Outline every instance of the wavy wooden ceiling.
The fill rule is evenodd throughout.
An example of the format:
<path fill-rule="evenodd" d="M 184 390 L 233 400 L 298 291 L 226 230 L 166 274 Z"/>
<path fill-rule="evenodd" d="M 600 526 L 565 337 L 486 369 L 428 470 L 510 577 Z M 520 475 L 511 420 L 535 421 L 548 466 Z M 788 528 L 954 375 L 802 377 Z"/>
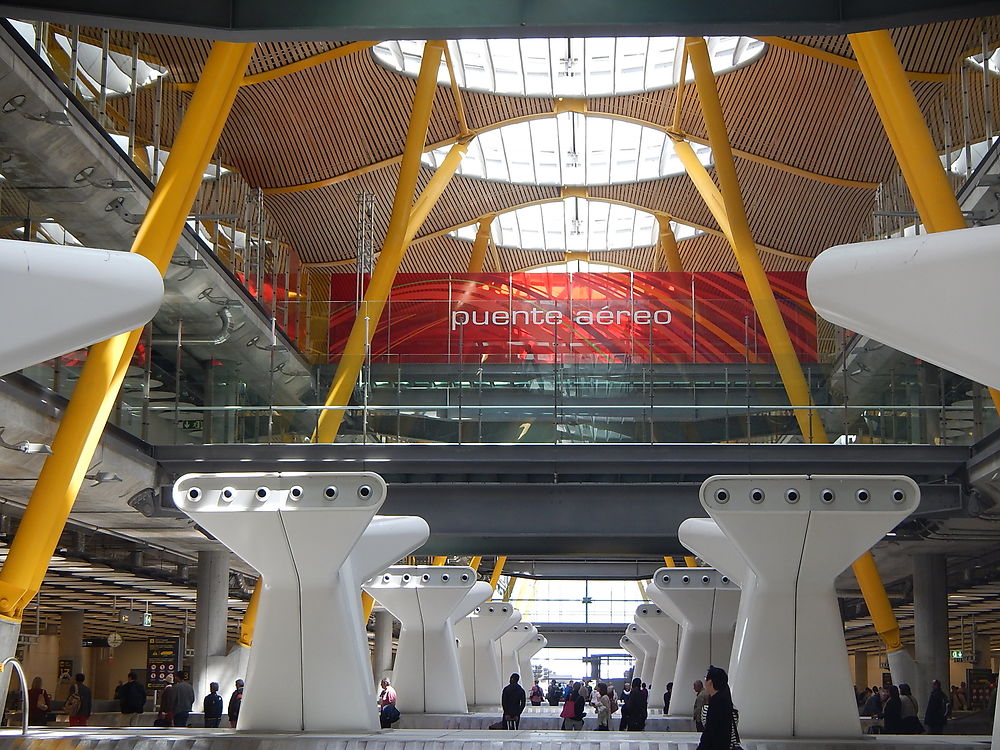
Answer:
<path fill-rule="evenodd" d="M 415 82 L 377 65 L 368 49 L 299 72 L 241 89 L 220 144 L 222 161 L 235 167 L 251 186 L 265 188 L 291 186 L 330 178 L 401 154 Z M 896 163 L 859 72 L 772 45 L 760 60 L 718 78 L 720 95 L 734 148 L 831 177 L 874 183 L 887 179 Z M 738 157 L 737 168 L 756 242 L 781 252 L 761 254 L 766 269 L 801 270 L 807 264 L 788 255 L 811 258 L 830 245 L 861 239 L 870 226 L 875 194 L 871 188 L 835 186 Z M 392 164 L 320 189 L 265 195 L 265 206 L 272 220 L 306 263 L 351 259 L 354 253 L 357 194 L 365 190 L 376 195 L 376 245 L 384 233 L 399 168 Z M 961 95 L 957 73 L 964 55 L 979 48 L 983 30 L 992 39 L 1000 39 L 1000 16 L 894 30 L 893 36 L 905 67 L 912 71 L 954 74 L 948 82 L 915 82 L 914 91 L 943 150 L 943 96 L 950 97 L 952 123 L 960 122 Z M 533 200 L 558 197 L 558 188 L 501 184 L 455 177 L 417 237 Z M 712 228 L 718 228 L 685 175 L 650 182 L 590 189 L 591 196 L 625 201 Z M 173 82 L 195 82 L 211 45 L 203 40 L 114 32 L 113 42 L 126 46 L 137 38 L 141 49 L 169 67 Z M 552 99 L 521 98 L 462 92 L 470 128 L 483 128 L 513 117 L 552 112 Z M 669 89 L 621 97 L 589 99 L 588 111 L 635 117 L 664 127 L 672 121 L 676 91 Z M 465 271 L 471 246 L 444 236 L 411 245 L 402 270 L 440 273 Z M 686 271 L 736 269 L 728 245 L 717 236 L 705 235 L 680 243 Z M 258 47 L 247 74 L 271 70 L 337 47 L 338 43 L 267 43 Z M 438 88 L 427 142 L 442 141 L 458 134 L 458 119 L 450 88 Z M 500 248 L 496 256 L 504 272 L 559 259 L 559 254 Z M 638 269 L 658 267 L 653 247 L 592 255 Z M 683 103 L 682 126 L 692 136 L 706 137 L 693 87 L 689 87 Z M 162 138 L 168 148 L 180 109 L 189 94 L 173 91 L 165 99 Z M 846 37 L 797 37 L 793 41 L 854 59 Z M 152 93 L 147 88 L 139 97 L 139 132 L 149 138 L 152 130 Z M 973 72 L 973 113 L 983 112 L 981 75 Z M 981 114 L 973 117 L 972 130 L 981 137 L 985 126 Z M 431 177 L 431 169 L 422 169 L 418 189 Z M 994 111 L 1000 112 L 1000 99 L 995 94 Z"/>

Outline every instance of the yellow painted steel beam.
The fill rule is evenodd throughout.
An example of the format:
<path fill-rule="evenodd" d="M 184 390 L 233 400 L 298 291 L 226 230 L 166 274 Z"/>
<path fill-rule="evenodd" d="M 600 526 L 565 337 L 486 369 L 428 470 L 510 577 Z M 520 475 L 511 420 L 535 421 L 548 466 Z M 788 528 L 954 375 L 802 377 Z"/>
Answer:
<path fill-rule="evenodd" d="M 677 567 L 673 557 L 664 556 L 663 560 L 664 560 L 665 567 Z"/>
<path fill-rule="evenodd" d="M 728 136 L 706 42 L 702 37 L 688 37 L 685 43 L 695 75 L 695 82 L 710 140 L 725 211 L 730 225 L 733 249 L 775 362 L 805 442 L 827 442 L 826 432 L 814 405 L 808 385 L 763 267 L 749 228 Z"/>
<path fill-rule="evenodd" d="M 507 560 L 507 556 L 498 556 L 490 579 L 490 584 L 494 591 L 495 592 Z"/>
<path fill-rule="evenodd" d="M 670 223 L 672 218 L 665 214 L 656 214 L 659 230 L 658 242 L 660 251 L 665 262 L 667 271 L 672 271 L 683 272 L 683 263 L 679 251 L 678 244 Z"/>
<path fill-rule="evenodd" d="M 684 556 L 685 567 L 697 567 L 697 559 L 692 556 Z"/>
<path fill-rule="evenodd" d="M 767 36 L 760 36 L 756 38 L 770 45 L 791 51 L 841 67 L 860 72 L 861 68 L 858 61 L 781 37 Z M 947 82 L 953 77 L 947 73 L 936 73 L 912 71 L 904 71 L 904 76 L 911 81 L 928 82 Z"/>
<path fill-rule="evenodd" d="M 873 190 L 880 185 L 876 182 L 856 180 L 814 172 L 756 154 L 738 149 L 731 149 L 733 154 L 743 159 L 804 178 L 838 186 L 856 189 Z M 402 158 L 400 154 L 323 179 L 294 185 L 262 187 L 264 194 L 269 195 L 291 194 L 324 188 L 400 163 Z M 553 112 L 543 112 L 511 118 L 463 133 L 423 146 L 423 152 L 436 150 L 505 126 L 554 117 Z M 684 133 L 672 126 L 667 127 L 659 123 L 615 113 L 587 112 L 587 116 L 597 117 L 633 123 L 666 133 L 680 133 L 693 142 L 707 144 L 708 140 Z"/>
<path fill-rule="evenodd" d="M 140 329 L 91 346 L 85 365 L 52 444 L 53 453 L 44 464 L 0 575 L 0 615 L 17 620 L 40 586 L 52 554 L 98 444 L 141 333 Z M 253 49 L 253 44 L 214 43 L 199 86 L 192 100 L 131 250 L 148 258 L 164 273 L 175 249 L 210 156 L 221 133 Z"/>
<path fill-rule="evenodd" d="M 446 44 L 443 50 L 444 58 L 449 75 L 450 83 L 456 109 L 456 116 L 458 121 L 460 134 L 464 136 L 470 133 L 468 126 L 461 89 L 460 89 L 455 72 L 449 46 Z"/>
<path fill-rule="evenodd" d="M 876 631 L 885 644 L 889 652 L 897 651 L 902 648 L 899 625 L 892 608 L 871 552 L 867 552 L 852 564 L 852 570 L 859 584 Z"/>
<path fill-rule="evenodd" d="M 478 570 L 481 564 L 482 560 L 482 556 L 473 556 L 470 561 L 469 565 L 472 569 L 478 573 Z"/>
<path fill-rule="evenodd" d="M 647 582 L 644 580 L 637 580 L 636 584 L 639 590 L 641 596 L 644 601 L 650 601 L 646 592 L 646 588 Z"/>
<path fill-rule="evenodd" d="M 322 53 L 260 73 L 243 77 L 240 83 L 241 87 L 248 86 L 278 79 L 347 56 L 356 52 L 368 49 L 379 43 L 379 41 L 363 41 L 359 42 L 352 42 Z M 182 82 L 173 84 L 174 88 L 181 91 L 194 91 L 197 83 Z"/>
<path fill-rule="evenodd" d="M 509 602 L 511 598 L 516 580 L 516 578 L 512 576 L 509 581 L 508 585 L 503 594 L 502 601 Z"/>
<path fill-rule="evenodd" d="M 442 566 L 446 565 L 448 560 L 447 556 L 433 556 L 431 563 L 434 566 Z"/>
<path fill-rule="evenodd" d="M 252 642 L 259 602 L 263 585 L 262 578 L 258 578 L 240 626 L 240 634 L 237 642 L 241 645 L 247 647 L 251 646 Z"/>
<path fill-rule="evenodd" d="M 411 215 L 420 201 L 414 203 L 413 196 L 420 168 L 420 161 L 437 86 L 436 79 L 444 42 L 428 41 L 425 46 L 411 112 L 404 153 L 383 248 L 337 368 L 325 405 L 336 408 L 322 411 L 314 437 L 319 442 L 334 442 L 344 417 L 343 407 L 347 405 L 364 361 L 365 351 L 375 332 L 398 269 L 408 244 L 406 236 L 411 223 Z M 444 174 L 444 185 L 437 183 L 441 192 L 451 175 L 445 172 L 450 165 L 453 174 L 466 147 L 457 143 L 424 192 L 428 193 L 440 173 Z M 425 202 L 428 213 L 436 199 Z M 457 148 L 457 159 L 451 159 Z"/>
<path fill-rule="evenodd" d="M 688 53 L 685 47 L 682 52 L 682 57 L 677 85 L 675 89 L 675 105 L 672 124 L 672 128 L 678 132 L 682 131 L 682 112 L 687 73 L 688 61 Z"/>
<path fill-rule="evenodd" d="M 362 626 L 364 627 L 370 618 L 375 605 L 375 600 L 371 595 L 362 590 L 361 597 L 362 613 L 363 617 Z"/>
<path fill-rule="evenodd" d="M 480 218 L 478 224 L 478 228 L 472 252 L 468 266 L 468 273 L 481 273 L 484 267 L 488 246 L 491 236 L 491 225 L 496 216 L 492 214 Z"/>

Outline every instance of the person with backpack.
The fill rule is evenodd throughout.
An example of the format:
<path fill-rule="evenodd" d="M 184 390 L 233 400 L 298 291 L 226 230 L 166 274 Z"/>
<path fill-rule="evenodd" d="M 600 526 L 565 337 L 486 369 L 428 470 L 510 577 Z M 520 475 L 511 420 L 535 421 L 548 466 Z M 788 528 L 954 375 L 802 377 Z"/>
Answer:
<path fill-rule="evenodd" d="M 381 728 L 391 728 L 392 724 L 398 721 L 400 717 L 400 713 L 396 707 L 397 695 L 387 678 L 383 678 L 380 683 L 382 689 L 379 696 L 377 704 L 379 709 L 380 725 Z"/>
<path fill-rule="evenodd" d="M 223 711 L 223 697 L 218 693 L 219 685 L 217 682 L 210 682 L 210 693 L 204 697 L 203 702 L 204 726 L 207 728 L 218 728 L 220 724 Z"/>
<path fill-rule="evenodd" d="M 90 688 L 84 684 L 85 676 L 82 672 L 75 675 L 75 682 L 63 707 L 68 716 L 69 726 L 87 726 L 89 718 L 92 712 L 92 694 Z"/>
<path fill-rule="evenodd" d="M 709 666 L 704 683 L 709 698 L 705 711 L 704 728 L 697 750 L 733 750 L 740 747 L 737 725 L 738 715 L 733 705 L 727 674 L 721 667 Z"/>
<path fill-rule="evenodd" d="M 539 684 L 539 680 L 536 679 L 533 686 L 531 687 L 529 695 L 529 701 L 533 707 L 537 707 L 542 705 L 545 696 Z"/>

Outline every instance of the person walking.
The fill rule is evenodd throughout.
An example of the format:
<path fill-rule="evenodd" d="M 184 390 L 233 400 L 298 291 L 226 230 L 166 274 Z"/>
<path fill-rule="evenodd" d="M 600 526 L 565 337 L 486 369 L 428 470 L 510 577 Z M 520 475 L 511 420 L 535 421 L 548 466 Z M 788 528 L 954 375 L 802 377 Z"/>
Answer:
<path fill-rule="evenodd" d="M 935 679 L 931 683 L 932 690 L 929 695 L 925 711 L 924 722 L 929 734 L 942 734 L 946 723 L 949 705 L 947 698 L 941 688 L 940 681 Z"/>
<path fill-rule="evenodd" d="M 597 714 L 597 731 L 609 731 L 609 724 L 612 711 L 607 683 L 598 682 L 596 688 L 596 694 L 592 700 L 592 704 L 596 710 Z"/>
<path fill-rule="evenodd" d="M 64 709 L 68 715 L 69 726 L 87 726 L 89 718 L 92 712 L 92 691 L 85 683 L 85 676 L 82 672 L 75 675 L 75 682 L 65 704 Z"/>
<path fill-rule="evenodd" d="M 528 699 L 532 706 L 536 707 L 541 706 L 545 698 L 544 693 L 539 683 L 539 680 L 536 679 L 530 690 Z"/>
<path fill-rule="evenodd" d="M 669 715 L 669 709 L 672 696 L 673 682 L 667 682 L 666 689 L 663 695 L 664 704 L 663 715 Z"/>
<path fill-rule="evenodd" d="M 129 672 L 126 683 L 120 686 L 119 693 L 119 700 L 123 726 L 133 726 L 137 724 L 139 716 L 143 713 L 147 699 L 147 694 L 143 685 L 139 683 L 135 672 Z"/>
<path fill-rule="evenodd" d="M 380 683 L 381 689 L 377 704 L 379 709 L 380 723 L 380 728 L 391 728 L 392 724 L 399 720 L 400 714 L 396 705 L 397 695 L 387 678 L 383 678 Z"/>
<path fill-rule="evenodd" d="M 190 683 L 186 681 L 182 674 L 174 685 L 174 705 L 173 726 L 181 728 L 187 727 L 189 718 L 195 699 L 195 694 L 193 688 Z"/>
<path fill-rule="evenodd" d="M 236 728 L 240 711 L 245 682 L 241 679 L 235 680 L 235 688 L 229 700 L 227 710 L 229 722 L 231 728 Z"/>
<path fill-rule="evenodd" d="M 526 704 L 525 690 L 519 685 L 519 674 L 513 672 L 509 679 L 509 684 L 503 689 L 501 697 L 501 704 L 505 729 L 512 730 L 518 729 L 520 718 Z"/>
<path fill-rule="evenodd" d="M 729 750 L 739 745 L 739 738 L 736 715 L 728 682 L 728 675 L 721 667 L 709 666 L 704 684 L 708 697 L 707 708 L 705 714 L 704 727 L 697 750 Z"/>
<path fill-rule="evenodd" d="M 154 725 L 162 727 L 170 727 L 174 726 L 174 713 L 176 702 L 174 680 L 174 674 L 168 674 L 165 680 L 165 686 L 160 697 L 160 704 L 158 708 L 158 714 Z"/>
<path fill-rule="evenodd" d="M 223 697 L 218 693 L 219 685 L 217 682 L 210 682 L 210 693 L 204 697 L 203 704 L 204 726 L 207 728 L 218 728 L 220 724 L 223 711 Z"/>
<path fill-rule="evenodd" d="M 641 680 L 634 677 L 628 698 L 626 700 L 626 709 L 623 709 L 623 714 L 627 708 L 628 719 L 626 727 L 627 731 L 644 731 L 648 713 L 648 691 L 643 689 Z"/>
<path fill-rule="evenodd" d="M 43 682 L 41 676 L 36 676 L 33 680 L 30 688 L 27 692 L 27 700 L 26 704 L 28 712 L 28 723 L 32 726 L 47 726 L 48 716 L 51 706 L 51 697 L 43 687 Z"/>
<path fill-rule="evenodd" d="M 564 705 L 560 715 L 563 719 L 562 726 L 562 730 L 577 731 L 582 730 L 584 725 L 585 706 L 585 702 L 580 692 L 582 686 L 582 682 L 574 682 L 570 687 L 570 693 Z"/>

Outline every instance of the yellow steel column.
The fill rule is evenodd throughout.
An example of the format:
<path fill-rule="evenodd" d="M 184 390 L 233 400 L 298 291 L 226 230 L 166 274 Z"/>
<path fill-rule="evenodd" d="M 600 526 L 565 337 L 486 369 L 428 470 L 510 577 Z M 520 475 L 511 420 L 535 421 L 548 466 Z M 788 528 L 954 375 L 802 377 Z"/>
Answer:
<path fill-rule="evenodd" d="M 468 268 L 468 273 L 481 273 L 484 267 L 488 244 L 490 239 L 491 225 L 495 217 L 493 214 L 482 218 L 479 223 L 475 241 L 469 263 Z"/>
<path fill-rule="evenodd" d="M 506 602 L 510 600 L 512 595 L 513 589 L 514 583 L 515 585 L 516 578 L 512 576 L 506 589 L 503 595 L 502 600 Z"/>
<path fill-rule="evenodd" d="M 503 569 L 506 563 L 507 557 L 505 556 L 498 556 L 489 582 L 495 593 L 500 578 L 503 572 Z"/>
<path fill-rule="evenodd" d="M 436 566 L 442 566 L 446 565 L 447 561 L 447 556 L 433 556 L 431 565 Z"/>
<path fill-rule="evenodd" d="M 324 410 L 319 417 L 315 437 L 318 442 L 334 442 L 344 416 L 343 408 L 348 402 L 364 361 L 365 350 L 369 340 L 366 334 L 373 335 L 407 244 L 405 240 L 422 153 L 437 85 L 436 80 L 444 43 L 440 41 L 428 41 L 424 48 L 397 185 L 388 227 L 380 256 L 335 374 L 325 405 L 339 408 Z"/>
<path fill-rule="evenodd" d="M 663 560 L 664 560 L 665 567 L 676 567 L 676 564 L 672 557 L 664 556 Z"/>
<path fill-rule="evenodd" d="M 256 617 L 263 585 L 262 578 L 258 578 L 255 584 L 253 592 L 240 626 L 240 634 L 237 642 L 246 647 L 251 647 Z"/>
<path fill-rule="evenodd" d="M 477 573 L 482 561 L 482 556 L 473 556 L 470 561 L 469 566 L 473 568 Z"/>
<path fill-rule="evenodd" d="M 721 192 L 733 239 L 733 248 L 770 348 L 805 442 L 827 442 L 826 433 L 812 400 L 807 383 L 761 262 L 750 231 L 741 195 L 731 148 L 706 43 L 702 37 L 687 37 L 686 47 L 695 75 L 695 80 L 710 141 Z"/>
<path fill-rule="evenodd" d="M 889 33 L 883 30 L 849 35 L 858 62 L 922 221 L 929 232 L 949 231 L 967 227 L 950 181 L 942 164 Z M 1000 411 L 1000 392 L 990 387 L 990 394 L 995 407 Z"/>
<path fill-rule="evenodd" d="M 659 246 L 663 257 L 666 261 L 666 265 L 667 271 L 672 271 L 683 272 L 683 266 L 676 238 L 670 224 L 670 217 L 665 214 L 656 214 L 657 221 L 659 226 Z"/>
<path fill-rule="evenodd" d="M 46 459 L 0 575 L 0 616 L 17 620 L 40 586 L 52 554 L 95 451 L 142 329 L 92 345 L 80 378 L 53 441 L 53 455 Z M 215 43 L 200 80 L 131 250 L 148 258 L 164 272 L 176 246 L 206 166 L 226 120 L 253 49 L 253 44 Z"/>
<path fill-rule="evenodd" d="M 893 611 L 873 557 L 870 550 L 853 563 L 852 569 L 859 584 L 876 631 L 885 644 L 888 652 L 897 651 L 902 648 L 899 625 Z"/>
<path fill-rule="evenodd" d="M 362 626 L 366 625 L 371 616 L 375 603 L 374 598 L 366 592 L 362 591 L 361 597 L 363 616 Z"/>

